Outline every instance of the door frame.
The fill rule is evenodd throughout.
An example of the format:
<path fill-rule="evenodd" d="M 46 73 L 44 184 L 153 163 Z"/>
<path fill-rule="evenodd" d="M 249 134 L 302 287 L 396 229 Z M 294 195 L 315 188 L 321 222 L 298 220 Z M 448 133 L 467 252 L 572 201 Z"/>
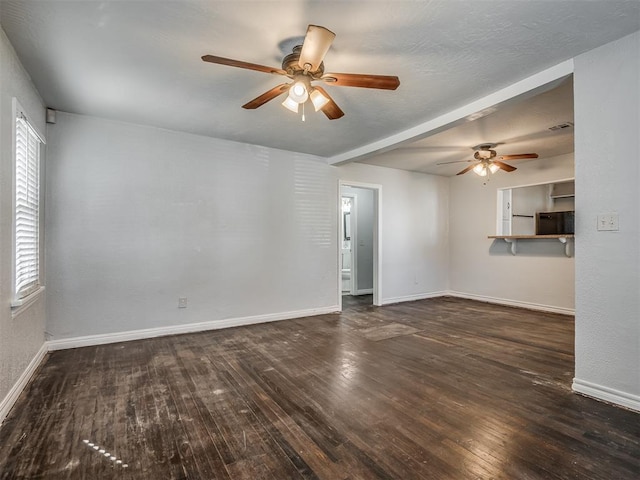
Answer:
<path fill-rule="evenodd" d="M 349 294 L 351 295 L 355 295 L 357 291 L 357 196 L 354 194 L 348 193 L 350 194 L 342 194 L 340 199 L 346 197 L 351 199 L 351 210 L 349 219 L 351 235 L 350 239 L 351 249 L 350 287 Z M 344 237 L 344 220 L 341 224 L 342 225 L 341 242 Z M 340 256 L 340 268 L 342 273 L 342 253 Z M 342 275 L 340 275 L 341 280 L 342 282 Z"/>
<path fill-rule="evenodd" d="M 373 305 L 378 306 L 382 306 L 382 220 L 382 185 L 359 182 L 355 181 L 339 180 L 337 200 L 339 224 L 338 229 L 338 252 L 337 257 L 338 269 L 338 291 L 337 289 L 339 310 L 342 311 L 342 277 L 341 273 L 342 269 L 342 240 L 344 235 L 343 231 L 342 210 L 342 187 L 352 187 L 372 190 L 374 195 L 373 250 Z M 355 267 L 354 259 L 352 258 L 352 267 Z M 354 276 L 352 272 L 352 283 Z"/>

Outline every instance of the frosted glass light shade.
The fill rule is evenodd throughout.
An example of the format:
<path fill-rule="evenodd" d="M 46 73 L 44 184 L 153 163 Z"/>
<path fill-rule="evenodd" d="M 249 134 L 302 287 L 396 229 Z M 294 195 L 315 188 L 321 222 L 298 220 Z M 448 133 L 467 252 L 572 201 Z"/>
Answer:
<path fill-rule="evenodd" d="M 481 163 L 480 163 L 473 168 L 473 170 L 477 175 L 482 176 L 486 176 L 487 174 L 487 169 L 485 165 Z"/>
<path fill-rule="evenodd" d="M 305 103 L 309 96 L 307 89 L 304 83 L 297 81 L 289 90 L 289 98 L 298 103 Z"/>
<path fill-rule="evenodd" d="M 312 102 L 314 106 L 316 112 L 324 107 L 329 101 L 329 99 L 322 94 L 319 90 L 314 89 L 311 93 L 310 96 Z"/>
<path fill-rule="evenodd" d="M 499 166 L 493 163 L 492 162 L 489 166 L 489 169 L 492 174 L 496 173 L 500 168 Z"/>
<path fill-rule="evenodd" d="M 299 103 L 292 99 L 290 95 L 282 102 L 283 106 L 291 111 L 295 113 L 298 113 Z"/>

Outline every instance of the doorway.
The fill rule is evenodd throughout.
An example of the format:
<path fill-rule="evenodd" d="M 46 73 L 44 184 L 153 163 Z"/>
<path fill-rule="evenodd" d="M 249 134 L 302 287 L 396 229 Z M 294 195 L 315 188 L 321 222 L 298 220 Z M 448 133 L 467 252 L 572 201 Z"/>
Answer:
<path fill-rule="evenodd" d="M 339 304 L 342 310 L 343 298 L 350 304 L 355 300 L 359 304 L 365 302 L 375 305 L 381 305 L 380 300 L 380 235 L 379 231 L 380 223 L 380 206 L 381 187 L 377 185 L 341 181 L 339 191 L 339 253 L 338 257 L 339 271 Z"/>
<path fill-rule="evenodd" d="M 356 238 L 357 226 L 357 195 L 352 193 L 344 193 L 341 198 L 342 228 L 343 232 L 341 246 L 341 262 L 342 295 L 356 295 L 357 289 L 357 269 L 355 264 L 357 259 L 357 242 Z"/>

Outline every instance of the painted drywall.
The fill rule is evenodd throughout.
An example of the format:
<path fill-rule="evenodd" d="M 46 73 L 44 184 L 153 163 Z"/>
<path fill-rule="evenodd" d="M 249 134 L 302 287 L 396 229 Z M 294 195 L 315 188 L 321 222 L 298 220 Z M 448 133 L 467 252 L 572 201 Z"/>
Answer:
<path fill-rule="evenodd" d="M 6 397 L 45 343 L 45 307 L 44 296 L 41 296 L 18 316 L 12 317 L 11 306 L 12 264 L 13 172 L 13 98 L 17 98 L 23 108 L 27 112 L 31 122 L 39 132 L 45 132 L 45 108 L 43 102 L 17 57 L 4 32 L 0 29 L 0 269 L 0 402 Z"/>
<path fill-rule="evenodd" d="M 53 340 L 85 336 L 337 307 L 336 283 L 337 271 L 337 181 L 333 167 L 312 156 L 59 112 L 56 124 L 50 128 L 47 181 L 48 328 Z M 178 308 L 178 297 L 187 297 L 187 308 Z"/>
<path fill-rule="evenodd" d="M 381 269 L 380 300 L 383 304 L 428 297 L 446 291 L 448 275 L 448 178 L 356 163 L 336 167 L 340 181 L 381 185 Z"/>
<path fill-rule="evenodd" d="M 373 264 L 374 260 L 373 253 L 374 229 L 374 191 L 370 189 L 343 186 L 341 192 L 354 195 L 356 199 L 356 228 L 357 232 L 356 237 L 357 244 L 355 247 L 357 258 L 356 264 L 357 270 L 356 280 L 357 278 L 356 292 L 370 292 L 373 288 Z"/>
<path fill-rule="evenodd" d="M 450 290 L 459 295 L 511 304 L 571 313 L 574 309 L 574 257 L 566 257 L 563 244 L 556 240 L 520 241 L 517 246 L 518 254 L 513 256 L 504 240 L 491 240 L 486 237 L 496 234 L 497 212 L 497 189 L 544 183 L 574 177 L 573 154 L 551 158 L 518 162 L 516 171 L 508 174 L 501 171 L 491 176 L 488 182 L 472 173 L 450 178 L 450 210 L 449 214 L 450 230 Z"/>
<path fill-rule="evenodd" d="M 575 389 L 640 410 L 640 166 L 640 31 L 622 39 L 579 56 L 575 61 L 576 230 L 579 241 L 576 247 L 576 356 Z M 597 215 L 615 212 L 619 217 L 619 232 L 596 231 Z"/>

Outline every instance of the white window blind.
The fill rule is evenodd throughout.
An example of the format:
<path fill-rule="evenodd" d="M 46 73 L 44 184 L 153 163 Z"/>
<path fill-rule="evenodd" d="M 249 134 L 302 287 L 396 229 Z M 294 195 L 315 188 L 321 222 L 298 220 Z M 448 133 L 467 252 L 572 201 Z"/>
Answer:
<path fill-rule="evenodd" d="M 16 157 L 15 162 L 15 191 L 14 256 L 15 260 L 14 269 L 14 305 L 20 305 L 23 299 L 40 287 L 40 233 L 39 229 L 40 221 L 40 151 L 41 141 L 38 135 L 22 113 L 18 112 L 16 116 L 15 131 L 16 131 L 15 146 Z"/>

